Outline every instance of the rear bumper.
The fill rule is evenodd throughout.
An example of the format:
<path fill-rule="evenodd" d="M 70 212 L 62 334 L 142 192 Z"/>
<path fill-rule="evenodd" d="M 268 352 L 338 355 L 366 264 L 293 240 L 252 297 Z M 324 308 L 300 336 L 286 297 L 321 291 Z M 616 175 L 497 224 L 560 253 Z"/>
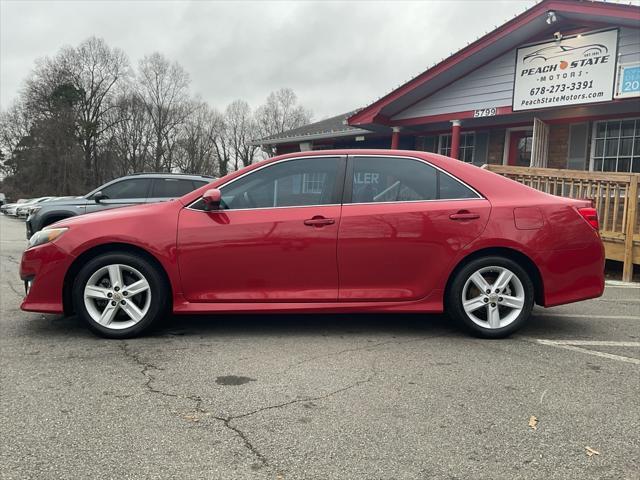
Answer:
<path fill-rule="evenodd" d="M 549 307 L 600 297 L 604 291 L 604 275 L 605 261 L 604 246 L 599 239 L 581 248 L 566 250 L 559 250 L 541 253 L 538 263 L 541 273 L 544 286 L 544 306 Z"/>
<path fill-rule="evenodd" d="M 23 282 L 30 282 L 30 287 L 20 307 L 22 310 L 49 313 L 63 313 L 63 288 L 65 275 L 73 260 L 73 257 L 62 251 L 54 243 L 50 243 L 27 250 L 23 254 L 20 266 L 20 276 Z"/>

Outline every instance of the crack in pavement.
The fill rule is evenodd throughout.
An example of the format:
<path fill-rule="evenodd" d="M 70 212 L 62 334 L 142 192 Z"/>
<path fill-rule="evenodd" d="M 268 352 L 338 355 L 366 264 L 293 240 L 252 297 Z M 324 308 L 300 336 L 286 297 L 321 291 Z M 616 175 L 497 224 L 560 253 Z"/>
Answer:
<path fill-rule="evenodd" d="M 241 439 L 246 449 L 250 451 L 264 467 L 271 467 L 270 463 L 266 456 L 254 445 L 243 430 L 232 424 L 233 421 L 249 417 L 265 411 L 279 409 L 300 403 L 323 400 L 350 390 L 373 381 L 378 374 L 377 366 L 378 356 L 374 357 L 371 363 L 371 373 L 364 379 L 358 380 L 350 384 L 322 395 L 310 396 L 259 408 L 252 411 L 236 415 L 225 416 L 217 416 L 213 415 L 202 407 L 203 400 L 200 396 L 190 395 L 186 396 L 163 391 L 151 384 L 157 379 L 150 372 L 154 370 L 163 370 L 153 363 L 142 360 L 139 354 L 130 350 L 125 340 L 120 346 L 125 355 L 130 358 L 137 364 L 142 367 L 141 373 L 146 379 L 144 386 L 150 392 L 173 398 L 184 398 L 195 402 L 195 410 L 221 422 L 228 429 Z M 400 344 L 423 341 L 436 338 L 432 336 L 427 338 L 415 338 L 404 341 L 392 340 L 356 348 L 346 349 L 341 351 L 319 356 L 312 357 L 287 367 L 286 371 L 295 366 L 321 358 L 334 356 L 357 351 L 374 351 L 378 347 L 391 344 Z"/>
<path fill-rule="evenodd" d="M 313 397 L 307 397 L 286 402 L 279 404 L 263 407 L 247 413 L 225 417 L 230 421 L 248 417 L 267 410 L 276 409 L 303 402 L 322 400 L 364 384 L 371 382 L 378 374 L 376 366 L 377 357 L 374 357 L 371 367 L 372 372 L 366 379 L 360 380 L 324 395 Z M 365 346 L 357 348 L 348 349 L 324 355 L 313 357 L 291 365 L 285 369 L 285 373 L 291 367 L 305 363 L 312 360 L 327 357 L 336 356 L 345 353 L 357 351 L 375 351 L 376 347 L 392 344 L 402 345 L 408 343 L 424 341 L 444 336 L 446 335 L 439 335 L 437 336 L 431 336 L 427 338 L 416 338 L 404 341 L 393 340 Z M 224 420 L 223 417 L 218 419 Z"/>
<path fill-rule="evenodd" d="M 292 369 L 298 366 L 320 359 L 324 358 L 328 358 L 341 355 L 345 353 L 350 353 L 360 351 L 366 351 L 374 349 L 379 346 L 386 345 L 391 343 L 395 343 L 395 339 L 390 341 L 381 342 L 374 344 L 370 344 L 360 347 L 352 348 L 320 355 L 309 357 L 298 362 L 295 362 L 288 365 L 285 368 L 280 374 L 284 374 L 289 372 Z"/>
<path fill-rule="evenodd" d="M 200 396 L 192 395 L 181 395 L 164 391 L 156 387 L 152 384 L 157 378 L 149 372 L 153 370 L 163 371 L 162 369 L 153 363 L 142 360 L 139 354 L 131 350 L 126 341 L 120 344 L 121 349 L 127 358 L 131 359 L 142 368 L 141 373 L 146 379 L 144 386 L 148 392 L 171 398 L 178 398 L 190 400 L 195 402 L 194 410 L 205 415 L 211 414 L 202 407 L 203 400 Z M 211 417 L 222 422 L 226 428 L 230 430 L 243 441 L 245 446 L 260 462 L 264 466 L 270 465 L 266 458 L 250 441 L 244 432 L 229 423 L 234 418 L 229 418 L 219 417 L 211 415 Z"/>
<path fill-rule="evenodd" d="M 13 263 L 17 265 L 20 263 L 17 258 L 14 257 L 9 255 L 3 255 L 3 257 L 11 263 Z"/>
<path fill-rule="evenodd" d="M 194 409 L 200 413 L 206 413 L 202 408 L 202 400 L 199 396 L 189 395 L 181 395 L 168 392 L 159 389 L 152 384 L 157 378 L 149 372 L 153 370 L 161 371 L 164 370 L 151 362 L 147 362 L 141 359 L 139 354 L 130 350 L 129 346 L 125 340 L 120 345 L 121 349 L 126 356 L 131 359 L 137 364 L 142 367 L 141 373 L 146 379 L 144 386 L 149 392 L 172 398 L 178 398 L 190 400 L 195 402 L 195 406 Z"/>
<path fill-rule="evenodd" d="M 243 442 L 246 448 L 259 460 L 262 465 L 266 467 L 270 466 L 269 462 L 265 456 L 253 445 L 245 433 L 237 427 L 233 426 L 230 422 L 236 418 L 234 417 L 227 417 L 229 418 L 214 416 L 212 414 L 212 418 L 222 422 L 225 427 L 235 433 Z"/>
<path fill-rule="evenodd" d="M 409 343 L 423 341 L 429 339 L 437 338 L 439 336 L 433 336 L 426 338 L 414 338 L 409 340 L 403 341 L 392 340 L 381 342 L 374 344 L 370 344 L 359 347 L 346 349 L 335 352 L 332 352 L 307 358 L 298 362 L 295 362 L 286 366 L 284 370 L 280 374 L 288 373 L 290 370 L 298 366 L 323 358 L 329 358 L 347 353 L 351 353 L 361 351 L 374 351 L 377 347 L 391 344 L 395 344 L 399 345 Z"/>
<path fill-rule="evenodd" d="M 14 284 L 7 281 L 5 283 L 13 292 L 18 298 L 22 299 L 24 296 L 24 294 L 20 292 Z"/>
<path fill-rule="evenodd" d="M 232 421 L 248 417 L 264 411 L 283 408 L 299 403 L 322 400 L 364 384 L 371 382 L 378 374 L 376 366 L 376 362 L 377 358 L 374 358 L 371 368 L 373 372 L 365 379 L 359 380 L 351 384 L 323 395 L 302 398 L 264 407 L 242 414 L 225 417 L 214 416 L 214 418 L 223 422 L 225 426 L 235 432 L 242 439 L 249 450 L 251 450 L 264 466 L 269 466 L 269 462 L 265 456 L 255 448 L 246 435 L 240 428 L 231 424 Z"/>

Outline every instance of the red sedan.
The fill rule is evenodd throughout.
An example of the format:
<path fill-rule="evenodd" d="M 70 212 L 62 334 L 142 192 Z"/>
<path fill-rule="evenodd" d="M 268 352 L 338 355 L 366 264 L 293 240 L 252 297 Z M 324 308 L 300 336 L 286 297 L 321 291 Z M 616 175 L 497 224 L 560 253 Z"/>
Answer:
<path fill-rule="evenodd" d="M 27 311 L 78 314 L 94 332 L 107 337 L 122 338 L 138 335 L 166 314 L 264 312 L 447 312 L 478 336 L 501 338 L 519 329 L 530 316 L 534 302 L 547 307 L 601 296 L 604 286 L 604 253 L 596 214 L 589 201 L 567 199 L 548 195 L 477 167 L 439 155 L 414 151 L 356 150 L 297 153 L 278 157 L 242 169 L 173 201 L 106 211 L 64 220 L 34 235 L 22 258 L 20 273 L 28 293 L 20 308 Z"/>

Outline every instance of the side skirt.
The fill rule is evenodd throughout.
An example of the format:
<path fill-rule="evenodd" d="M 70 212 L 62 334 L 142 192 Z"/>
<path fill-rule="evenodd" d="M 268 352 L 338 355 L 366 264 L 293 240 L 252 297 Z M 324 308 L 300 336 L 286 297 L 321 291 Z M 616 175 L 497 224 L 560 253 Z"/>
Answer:
<path fill-rule="evenodd" d="M 218 303 L 199 303 L 189 302 L 182 298 L 174 298 L 173 314 L 230 313 L 356 313 L 385 312 L 412 313 L 443 313 L 443 290 L 436 290 L 422 300 L 407 302 L 341 302 L 303 303 L 289 302 L 285 303 L 271 302 L 240 302 Z"/>

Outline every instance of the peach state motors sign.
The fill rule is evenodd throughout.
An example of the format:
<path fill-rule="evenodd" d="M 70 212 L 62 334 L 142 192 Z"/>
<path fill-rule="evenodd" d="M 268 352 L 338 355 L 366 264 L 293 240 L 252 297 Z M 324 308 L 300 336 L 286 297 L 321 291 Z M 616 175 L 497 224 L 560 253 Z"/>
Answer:
<path fill-rule="evenodd" d="M 611 30 L 582 34 L 559 40 L 522 47 L 517 50 L 512 110 L 518 111 L 608 101 L 613 100 L 614 81 L 616 69 L 618 34 L 617 28 Z"/>

